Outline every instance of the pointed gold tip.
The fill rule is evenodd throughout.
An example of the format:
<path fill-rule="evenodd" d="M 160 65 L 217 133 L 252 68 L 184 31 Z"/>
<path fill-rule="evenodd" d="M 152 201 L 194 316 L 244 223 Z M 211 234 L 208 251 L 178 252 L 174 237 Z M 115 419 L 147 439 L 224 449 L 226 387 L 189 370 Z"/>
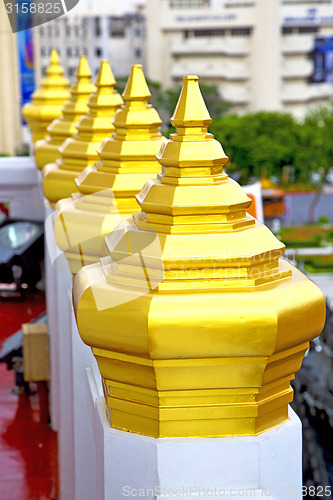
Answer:
<path fill-rule="evenodd" d="M 55 49 L 52 49 L 50 56 L 50 64 L 53 65 L 59 65 L 60 63 L 60 59 L 58 53 Z"/>
<path fill-rule="evenodd" d="M 96 81 L 95 83 L 97 87 L 106 87 L 115 86 L 116 82 L 112 71 L 110 65 L 108 61 L 105 60 L 101 62 L 101 63 L 98 75 L 97 76 Z"/>
<path fill-rule="evenodd" d="M 92 76 L 90 68 L 86 57 L 85 56 L 81 56 L 80 59 L 76 74 L 76 76 L 78 79 L 86 77 L 86 78 L 90 78 Z"/>
<path fill-rule="evenodd" d="M 191 126 L 195 127 L 202 126 L 208 127 L 212 121 L 201 93 L 198 81 L 200 79 L 195 75 L 189 75 L 183 77 L 183 85 L 180 96 L 173 115 L 171 119 L 172 124 L 176 127 L 182 127 Z"/>
<path fill-rule="evenodd" d="M 122 95 L 125 101 L 147 101 L 151 96 L 142 68 L 142 65 L 137 64 L 132 66 L 130 75 L 127 82 L 125 89 Z"/>

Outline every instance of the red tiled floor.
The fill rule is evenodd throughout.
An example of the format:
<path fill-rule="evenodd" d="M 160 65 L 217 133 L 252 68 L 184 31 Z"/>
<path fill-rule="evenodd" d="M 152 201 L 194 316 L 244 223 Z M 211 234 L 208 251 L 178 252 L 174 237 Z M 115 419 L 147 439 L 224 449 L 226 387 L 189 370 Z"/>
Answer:
<path fill-rule="evenodd" d="M 5 364 L 0 364 L 0 500 L 49 500 L 58 498 L 57 442 L 57 435 L 53 432 L 48 424 L 40 421 L 40 412 L 38 395 L 17 395 L 12 392 L 14 385 L 14 371 L 8 371 Z M 36 317 L 45 310 L 45 302 L 42 294 L 36 294 L 25 301 L 0 301 L 0 342 L 19 329 L 22 322 L 26 322 Z"/>

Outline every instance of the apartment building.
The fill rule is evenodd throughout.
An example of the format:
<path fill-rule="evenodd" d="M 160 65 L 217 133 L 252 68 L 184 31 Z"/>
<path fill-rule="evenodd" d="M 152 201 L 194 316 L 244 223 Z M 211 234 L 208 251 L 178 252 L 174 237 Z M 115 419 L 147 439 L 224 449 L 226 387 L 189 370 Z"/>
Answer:
<path fill-rule="evenodd" d="M 106 59 L 110 61 L 115 76 L 128 76 L 131 64 L 143 64 L 145 53 L 144 49 L 145 29 L 144 14 L 139 6 L 132 13 L 113 15 L 106 13 L 91 13 L 85 12 L 77 14 L 69 14 L 54 20 L 36 29 L 35 44 L 38 53 L 36 58 L 38 62 L 36 66 L 38 82 L 48 65 L 50 51 L 54 48 L 58 51 L 67 77 L 73 80 L 80 55 L 86 55 L 94 75 L 98 72 L 101 60 Z"/>
<path fill-rule="evenodd" d="M 309 107 L 328 102 L 333 96 L 333 79 L 331 75 L 333 68 L 333 0 L 262 0 L 250 1 L 224 0 L 148 0 L 146 6 L 146 72 L 151 79 L 159 81 L 166 87 L 180 83 L 184 74 L 197 74 L 203 82 L 217 85 L 222 97 L 233 104 L 233 108 L 240 112 L 262 110 L 285 110 L 302 117 Z"/>
<path fill-rule="evenodd" d="M 146 75 L 152 80 L 159 81 L 165 89 L 179 84 L 185 74 L 197 74 L 202 82 L 216 85 L 222 97 L 231 103 L 235 111 L 242 112 L 262 110 L 284 110 L 302 117 L 309 108 L 328 102 L 333 96 L 333 0 L 145 0 L 140 0 L 140 6 L 130 9 L 129 13 L 111 14 L 84 9 L 75 16 L 75 8 L 72 13 L 41 26 L 36 31 L 36 43 L 39 59 L 37 66 L 37 82 L 47 66 L 50 50 L 55 47 L 59 52 L 68 77 L 73 79 L 79 56 L 86 54 L 95 75 L 102 59 L 109 59 L 116 76 L 128 76 L 130 65 L 137 63 L 144 65 Z"/>

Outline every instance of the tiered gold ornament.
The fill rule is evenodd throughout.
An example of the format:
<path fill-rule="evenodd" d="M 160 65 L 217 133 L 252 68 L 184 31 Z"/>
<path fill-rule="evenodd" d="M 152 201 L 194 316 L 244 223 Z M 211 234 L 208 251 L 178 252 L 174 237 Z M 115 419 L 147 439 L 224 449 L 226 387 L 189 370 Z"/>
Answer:
<path fill-rule="evenodd" d="M 114 88 L 116 84 L 110 65 L 107 61 L 102 61 L 98 75 L 95 83 L 96 87 L 96 91 L 90 96 L 87 104 L 89 109 L 87 114 L 81 117 L 77 125 L 78 133 L 76 136 L 69 138 L 63 143 L 59 149 L 61 158 L 54 163 L 47 166 L 44 171 L 44 193 L 51 203 L 55 203 L 60 199 L 67 197 L 78 190 L 74 180 L 88 165 L 92 165 L 99 157 L 97 151 L 106 137 L 108 137 L 113 133 L 114 129 L 112 122 L 116 112 L 123 103 L 122 98 Z"/>
<path fill-rule="evenodd" d="M 40 170 L 46 165 L 55 161 L 60 157 L 59 148 L 66 139 L 73 136 L 77 133 L 76 125 L 78 121 L 88 110 L 87 101 L 91 93 L 95 91 L 95 86 L 91 81 L 91 72 L 86 58 L 83 55 L 80 60 L 76 74 L 77 81 L 71 86 L 69 98 L 63 107 L 61 116 L 53 121 L 49 126 L 47 130 L 49 135 L 43 140 L 36 143 L 35 148 L 35 157 L 36 165 Z"/>
<path fill-rule="evenodd" d="M 172 121 L 177 130 L 157 155 L 163 169 L 156 179 L 148 181 L 137 198 L 142 210 L 124 223 L 123 237 L 121 225 L 106 239 L 112 259 L 83 268 L 74 279 L 74 300 L 79 332 L 84 342 L 92 347 L 103 379 L 108 418 L 112 427 L 155 437 L 255 435 L 286 420 L 288 416 L 288 404 L 292 399 L 290 381 L 300 366 L 309 341 L 319 334 L 323 326 L 325 315 L 324 297 L 316 285 L 283 258 L 284 246 L 265 226 L 245 213 L 250 201 L 239 185 L 222 172 L 227 159 L 220 144 L 206 131 L 211 121 L 200 92 L 197 77 L 187 75 Z M 158 241 L 161 255 L 151 250 Z"/>
<path fill-rule="evenodd" d="M 58 246 L 65 251 L 74 275 L 82 266 L 98 261 L 107 252 L 104 239 L 118 224 L 122 218 L 126 218 L 137 209 L 135 197 L 146 181 L 159 171 L 160 167 L 156 157 L 164 139 L 158 131 L 161 121 L 157 111 L 147 102 L 151 96 L 142 69 L 141 65 L 134 65 L 123 94 L 125 103 L 115 116 L 114 125 L 116 130 L 112 137 L 105 140 L 99 151 L 101 160 L 91 167 L 87 167 L 75 181 L 81 195 L 73 195 L 72 199 L 61 200 L 56 206 L 57 217 L 55 224 L 55 233 Z"/>
<path fill-rule="evenodd" d="M 46 77 L 42 80 L 40 88 L 35 91 L 32 95 L 32 101 L 24 106 L 22 112 L 25 119 L 31 131 L 33 143 L 44 138 L 48 135 L 47 128 L 53 120 L 57 118 L 61 115 L 62 107 L 69 97 L 69 82 L 64 76 L 64 71 L 60 64 L 59 56 L 56 50 L 52 50 L 50 57 L 50 63 L 46 71 Z"/>

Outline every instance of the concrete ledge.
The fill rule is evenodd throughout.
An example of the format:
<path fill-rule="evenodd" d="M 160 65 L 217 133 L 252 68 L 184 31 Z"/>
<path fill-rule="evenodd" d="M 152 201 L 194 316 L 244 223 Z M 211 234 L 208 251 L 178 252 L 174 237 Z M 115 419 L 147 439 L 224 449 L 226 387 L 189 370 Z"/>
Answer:
<path fill-rule="evenodd" d="M 44 221 L 44 201 L 41 184 L 41 173 L 36 169 L 34 161 L 31 157 L 4 157 L 0 159 L 0 176 L 1 180 L 0 193 L 0 203 L 9 202 L 10 217 Z"/>

